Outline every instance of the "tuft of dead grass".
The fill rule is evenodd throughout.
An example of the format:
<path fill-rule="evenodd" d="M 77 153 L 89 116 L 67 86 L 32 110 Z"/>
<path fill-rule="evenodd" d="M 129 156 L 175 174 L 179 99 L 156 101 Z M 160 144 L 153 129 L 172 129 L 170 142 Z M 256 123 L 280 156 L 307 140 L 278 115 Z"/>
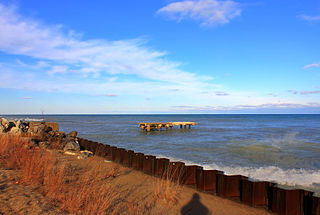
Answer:
<path fill-rule="evenodd" d="M 154 191 L 153 194 L 156 199 L 160 200 L 164 200 L 167 204 L 172 205 L 176 204 L 179 200 L 180 195 L 182 188 L 182 187 L 176 179 L 177 178 L 176 176 L 181 174 L 178 169 L 173 170 L 170 166 L 165 170 L 165 171 L 162 177 L 160 178 L 155 179 Z"/>

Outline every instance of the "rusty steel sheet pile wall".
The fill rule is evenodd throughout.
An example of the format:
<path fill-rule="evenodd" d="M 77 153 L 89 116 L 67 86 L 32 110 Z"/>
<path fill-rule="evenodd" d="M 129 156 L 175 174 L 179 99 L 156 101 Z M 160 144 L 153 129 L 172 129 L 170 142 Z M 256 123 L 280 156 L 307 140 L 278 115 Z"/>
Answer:
<path fill-rule="evenodd" d="M 166 158 L 156 158 L 155 161 L 155 176 L 161 177 L 166 176 L 164 175 L 168 172 L 167 171 L 169 164 L 170 160 Z"/>
<path fill-rule="evenodd" d="M 281 188 L 277 187 L 273 187 L 272 198 L 272 204 L 270 208 L 274 213 L 282 215 L 292 215 L 307 214 L 311 214 L 312 202 L 312 197 L 313 193 L 311 192 L 299 189 L 292 190 L 288 190 Z"/>
<path fill-rule="evenodd" d="M 199 190 L 211 193 L 216 194 L 217 180 L 217 174 L 223 174 L 223 172 L 218 170 L 197 170 L 197 186 L 196 186 Z"/>
<path fill-rule="evenodd" d="M 103 157 L 107 159 L 108 160 L 112 160 L 112 153 L 111 146 L 106 144 L 105 145 L 105 152 Z"/>
<path fill-rule="evenodd" d="M 184 182 L 185 176 L 185 163 L 181 162 L 169 162 L 168 171 L 168 173 L 171 178 L 168 179 L 172 179 L 170 180 L 177 182 L 182 184 Z"/>
<path fill-rule="evenodd" d="M 114 161 L 121 164 L 123 163 L 123 157 L 125 149 L 123 148 L 117 148 L 115 153 L 115 157 Z"/>
<path fill-rule="evenodd" d="M 154 175 L 155 171 L 155 161 L 156 157 L 151 155 L 144 155 L 143 160 L 143 172 L 148 173 L 146 174 Z"/>
<path fill-rule="evenodd" d="M 98 145 L 96 149 L 95 155 L 102 157 L 104 157 L 104 150 L 105 152 L 104 145 L 102 143 L 98 143 Z"/>
<path fill-rule="evenodd" d="M 111 158 L 112 161 L 115 161 L 116 157 L 116 155 L 117 147 L 113 146 L 110 146 Z"/>
<path fill-rule="evenodd" d="M 312 199 L 312 207 L 311 211 L 312 209 L 312 214 L 315 215 L 315 214 L 318 215 L 320 214 L 320 197 L 317 197 L 313 196 Z"/>
<path fill-rule="evenodd" d="M 204 170 L 203 167 L 195 165 L 186 165 L 182 162 L 172 162 L 166 158 L 158 158 L 152 155 L 146 155 L 129 150 L 87 140 L 82 138 L 78 138 L 81 149 L 90 151 L 97 155 L 131 168 L 141 171 L 147 174 L 175 181 L 178 183 L 193 187 L 201 191 L 238 201 L 253 207 L 262 207 L 276 214 L 283 215 L 320 215 L 320 197 L 313 196 L 313 192 L 299 189 L 292 190 L 281 188 L 274 183 L 266 181 L 254 181 L 245 176 L 239 175 L 225 175 L 224 172 L 217 170 Z"/>
<path fill-rule="evenodd" d="M 252 206 L 259 206 L 267 208 L 268 206 L 268 195 L 270 195 L 270 191 L 271 189 L 274 185 L 275 184 L 270 182 L 264 181 L 252 181 L 248 179 L 243 179 L 242 182 L 242 186 L 241 201 L 246 204 Z"/>
<path fill-rule="evenodd" d="M 133 153 L 132 158 L 132 167 L 137 170 L 143 170 L 143 160 L 144 154 L 142 153 Z"/>
<path fill-rule="evenodd" d="M 184 184 L 187 185 L 197 187 L 197 172 L 201 171 L 202 169 L 203 171 L 203 167 L 195 165 L 191 165 L 193 166 L 185 166 L 185 175 Z"/>
<path fill-rule="evenodd" d="M 219 173 L 217 175 L 216 173 L 217 179 L 217 195 L 224 197 L 227 197 L 241 200 L 240 199 L 242 188 L 241 184 L 242 185 L 241 181 L 247 179 L 247 177 L 240 175 L 227 175 Z"/>
<path fill-rule="evenodd" d="M 123 160 L 122 164 L 127 167 L 132 167 L 132 158 L 134 151 L 130 150 L 125 150 L 123 153 Z"/>

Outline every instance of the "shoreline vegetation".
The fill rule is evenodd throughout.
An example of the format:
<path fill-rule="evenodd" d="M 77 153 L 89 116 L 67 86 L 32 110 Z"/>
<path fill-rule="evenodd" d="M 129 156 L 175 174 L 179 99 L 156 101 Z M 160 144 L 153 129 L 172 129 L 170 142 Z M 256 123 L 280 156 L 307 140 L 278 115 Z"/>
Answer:
<path fill-rule="evenodd" d="M 189 187 L 176 183 L 170 170 L 166 171 L 160 178 L 148 175 L 136 170 L 122 166 L 116 163 L 95 155 L 88 151 L 80 151 L 79 140 L 75 131 L 66 134 L 58 130 L 56 125 L 49 126 L 45 123 L 31 123 L 1 119 L 0 150 L 0 214 L 108 214 L 229 214 L 270 214 L 262 208 L 255 208 L 233 201 L 197 191 Z"/>

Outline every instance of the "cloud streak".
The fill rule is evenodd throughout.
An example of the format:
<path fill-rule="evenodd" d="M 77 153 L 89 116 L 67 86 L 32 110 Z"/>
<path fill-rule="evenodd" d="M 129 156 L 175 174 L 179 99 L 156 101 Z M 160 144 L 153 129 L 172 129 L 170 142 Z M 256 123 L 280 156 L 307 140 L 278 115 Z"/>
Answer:
<path fill-rule="evenodd" d="M 200 22 L 201 26 L 213 26 L 218 25 L 225 24 L 229 23 L 231 19 L 241 15 L 242 10 L 240 4 L 234 1 L 229 0 L 225 1 L 217 0 L 188 0 L 184 1 L 180 1 L 169 4 L 161 8 L 157 12 L 157 14 L 161 14 L 166 16 L 172 19 L 179 21 L 179 22 L 184 19 L 190 19 L 195 20 Z"/>
<path fill-rule="evenodd" d="M 229 94 L 225 92 L 215 92 L 215 95 L 218 96 L 228 96 Z"/>
<path fill-rule="evenodd" d="M 266 104 L 250 105 L 243 105 L 223 106 L 209 106 L 211 105 L 203 106 L 183 106 L 185 105 L 177 106 L 172 106 L 173 111 L 174 110 L 189 111 L 204 111 L 208 112 L 215 111 L 228 111 L 255 110 L 259 110 L 263 109 L 267 110 L 278 109 L 292 109 L 313 108 L 320 108 L 320 103 L 309 103 L 305 104 L 287 103 L 264 103 Z"/>
<path fill-rule="evenodd" d="M 299 91 L 293 90 L 289 90 L 287 91 L 295 95 L 300 95 L 298 94 L 303 95 L 318 94 L 320 94 L 320 90 L 312 91 Z"/>
<path fill-rule="evenodd" d="M 313 16 L 301 14 L 301 15 L 298 16 L 299 18 L 307 21 L 320 21 L 320 16 Z"/>
<path fill-rule="evenodd" d="M 133 75 L 138 77 L 156 81 L 161 81 L 175 83 L 180 82 L 194 82 L 201 78 L 192 73 L 186 72 L 179 69 L 180 63 L 168 60 L 165 52 L 155 50 L 146 46 L 146 41 L 139 39 L 111 41 L 107 40 L 85 40 L 78 36 L 72 31 L 66 32 L 61 25 L 51 26 L 46 26 L 37 21 L 20 16 L 16 11 L 14 7 L 6 7 L 0 3 L 0 24 L 1 28 L 0 35 L 0 51 L 10 54 L 28 56 L 48 63 L 49 62 L 55 65 L 47 72 L 52 75 L 64 74 L 72 72 L 87 75 L 92 75 L 96 77 L 103 75 Z"/>
<path fill-rule="evenodd" d="M 115 94 L 105 94 L 102 96 L 107 97 L 117 97 L 117 95 Z"/>
<path fill-rule="evenodd" d="M 309 64 L 304 66 L 303 69 L 308 69 L 316 67 L 320 67 L 320 63 L 312 63 L 314 64 Z"/>

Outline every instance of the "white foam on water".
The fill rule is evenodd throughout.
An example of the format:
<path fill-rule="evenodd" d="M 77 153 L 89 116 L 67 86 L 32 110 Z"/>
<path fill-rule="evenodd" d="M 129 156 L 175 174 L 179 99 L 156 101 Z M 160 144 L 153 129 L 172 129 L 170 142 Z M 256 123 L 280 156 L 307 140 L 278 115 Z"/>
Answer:
<path fill-rule="evenodd" d="M 221 166 L 214 164 L 204 165 L 204 169 L 218 169 L 224 171 L 228 175 L 240 174 L 257 180 L 264 181 L 270 181 L 275 182 L 282 185 L 292 186 L 296 186 L 313 187 L 317 184 L 320 184 L 320 170 L 316 170 L 294 169 L 283 169 L 275 166 L 259 167 L 235 167 Z"/>
<path fill-rule="evenodd" d="M 246 176 L 253 179 L 261 181 L 268 181 L 277 183 L 281 185 L 289 186 L 294 187 L 300 187 L 307 188 L 314 191 L 320 191 L 320 170 L 291 169 L 283 169 L 276 166 L 258 167 L 249 167 L 231 166 L 227 166 L 219 165 L 215 163 L 205 165 L 199 164 L 192 162 L 174 158 L 170 158 L 162 155 L 172 161 L 179 161 L 183 162 L 187 165 L 196 165 L 203 166 L 205 170 L 218 170 L 222 171 L 227 175 L 241 175 Z"/>
<path fill-rule="evenodd" d="M 17 118 L 13 120 L 16 120 L 14 121 L 20 120 L 28 122 L 39 122 L 44 121 L 44 119 L 34 118 Z"/>
<path fill-rule="evenodd" d="M 19 120 L 27 122 L 40 122 L 45 120 L 40 118 L 35 118 L 23 117 L 19 118 L 15 117 L 15 118 L 9 116 L 5 117 L 0 116 L 0 118 L 8 118 L 6 119 L 11 120 L 17 121 Z"/>

